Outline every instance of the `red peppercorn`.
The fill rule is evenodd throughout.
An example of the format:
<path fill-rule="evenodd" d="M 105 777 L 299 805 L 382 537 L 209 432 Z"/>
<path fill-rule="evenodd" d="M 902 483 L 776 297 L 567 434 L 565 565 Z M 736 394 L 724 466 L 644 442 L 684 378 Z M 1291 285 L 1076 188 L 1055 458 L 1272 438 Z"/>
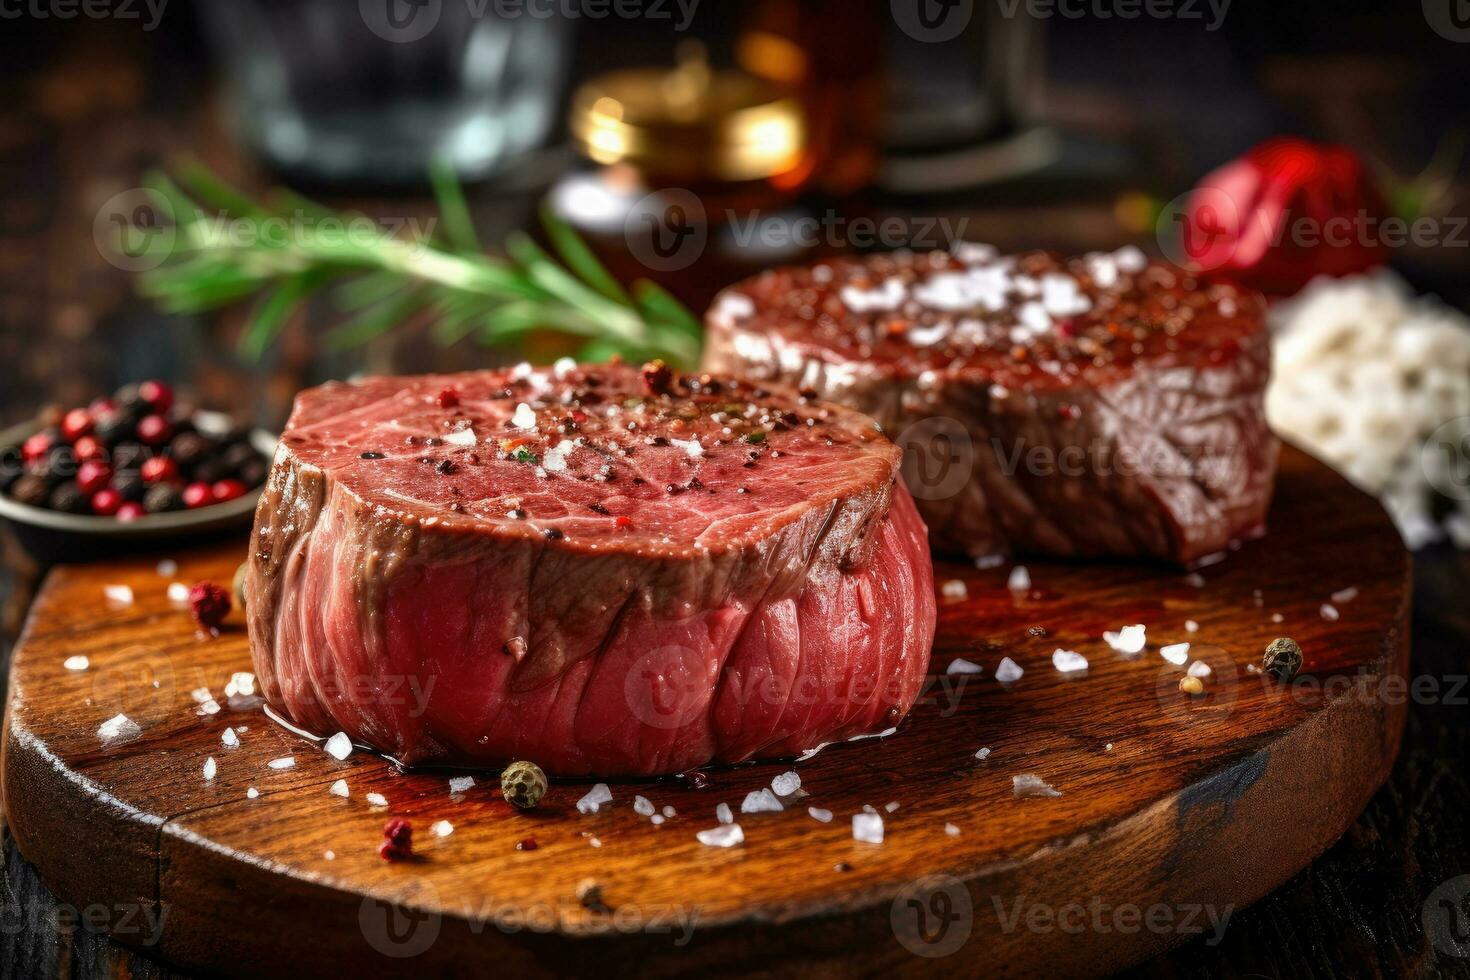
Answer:
<path fill-rule="evenodd" d="M 109 487 L 101 490 L 92 495 L 91 504 L 93 512 L 100 516 L 114 516 L 124 502 L 123 498 L 119 492 Z"/>
<path fill-rule="evenodd" d="M 625 515 L 620 515 L 615 518 L 615 526 L 619 529 L 627 529 L 632 527 L 632 522 L 630 518 Z"/>
<path fill-rule="evenodd" d="M 672 377 L 672 371 L 660 358 L 644 364 L 641 373 L 646 392 L 651 395 L 660 395 L 669 393 Z"/>
<path fill-rule="evenodd" d="M 214 483 L 211 488 L 212 502 L 221 503 L 236 499 L 245 495 L 248 491 L 248 487 L 241 481 L 234 479 L 224 479 Z"/>
<path fill-rule="evenodd" d="M 73 447 L 73 452 L 78 463 L 90 460 L 105 460 L 107 456 L 106 448 L 99 440 L 89 434 L 78 439 Z"/>
<path fill-rule="evenodd" d="M 174 393 L 168 385 L 156 380 L 142 381 L 138 386 L 138 396 L 157 413 L 162 414 L 167 412 L 174 404 Z"/>
<path fill-rule="evenodd" d="M 86 495 L 94 495 L 106 488 L 112 478 L 112 470 L 107 464 L 99 460 L 92 459 L 84 462 L 77 469 L 76 480 L 79 489 Z"/>
<path fill-rule="evenodd" d="M 400 860 L 412 857 L 412 826 L 406 819 L 394 818 L 385 825 L 383 832 L 383 839 L 379 847 L 379 856 L 385 860 Z"/>
<path fill-rule="evenodd" d="M 45 456 L 51 449 L 53 445 L 53 438 L 44 431 L 33 435 L 26 439 L 22 446 L 22 454 L 25 462 L 32 462 Z"/>
<path fill-rule="evenodd" d="M 195 509 L 211 505 L 214 501 L 212 488 L 210 484 L 196 482 L 188 485 L 183 491 L 182 498 L 185 507 L 189 509 Z"/>
<path fill-rule="evenodd" d="M 177 464 L 170 456 L 154 456 L 145 461 L 141 468 L 141 477 L 146 484 L 151 485 L 162 483 L 172 483 L 180 481 L 180 474 Z"/>
<path fill-rule="evenodd" d="M 516 847 L 517 851 L 533 851 L 538 849 L 538 843 L 535 837 L 531 836 L 523 839 L 517 842 Z"/>
<path fill-rule="evenodd" d="M 91 402 L 88 407 L 88 411 L 94 419 L 100 418 L 105 415 L 109 415 L 115 411 L 115 407 L 110 399 L 103 397 L 99 397 Z"/>
<path fill-rule="evenodd" d="M 216 632 L 230 611 L 232 604 L 230 593 L 222 587 L 211 582 L 200 582 L 191 588 L 189 594 L 190 608 L 197 623 L 206 630 Z"/>
<path fill-rule="evenodd" d="M 142 504 L 137 502 L 128 501 L 119 506 L 115 515 L 116 520 L 123 522 L 129 522 L 145 516 L 146 512 Z"/>
<path fill-rule="evenodd" d="M 458 390 L 452 387 L 445 387 L 436 395 L 436 401 L 439 407 L 447 409 L 457 407 L 460 403 L 460 396 Z"/>
<path fill-rule="evenodd" d="M 138 438 L 145 443 L 151 445 L 159 445 L 167 441 L 172 436 L 172 426 L 164 416 L 157 414 L 151 414 L 143 418 L 138 422 L 137 429 Z"/>
<path fill-rule="evenodd" d="M 92 414 L 86 409 L 78 409 L 69 410 L 63 418 L 61 424 L 62 435 L 69 442 L 74 442 L 91 431 L 94 421 Z"/>

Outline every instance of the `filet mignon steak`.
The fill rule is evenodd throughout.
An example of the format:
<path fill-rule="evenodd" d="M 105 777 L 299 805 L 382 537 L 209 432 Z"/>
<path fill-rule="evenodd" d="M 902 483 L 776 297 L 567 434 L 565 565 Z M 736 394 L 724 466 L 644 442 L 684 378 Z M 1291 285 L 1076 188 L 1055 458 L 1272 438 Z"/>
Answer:
<path fill-rule="evenodd" d="M 899 478 L 900 453 L 870 419 L 843 407 L 709 376 L 680 376 L 659 365 L 574 367 L 565 362 L 555 370 L 520 369 L 326 384 L 299 395 L 258 509 L 245 587 L 252 654 L 268 702 L 292 722 L 320 735 L 341 731 L 406 763 L 492 765 L 527 758 L 558 774 L 671 774 L 702 765 L 781 756 L 894 725 L 914 702 L 925 676 L 936 616 L 924 526 Z"/>
<path fill-rule="evenodd" d="M 877 419 L 905 449 L 904 474 L 937 548 L 977 557 L 1018 551 L 1063 556 L 1148 556 L 1189 565 L 1262 530 L 1272 489 L 1278 446 L 1265 421 L 1263 399 L 1269 372 L 1269 343 L 1261 297 L 1228 285 L 1205 286 L 1174 266 L 1151 262 L 1133 248 L 1067 260 L 1039 252 L 1001 258 L 986 246 L 969 245 L 950 252 L 900 253 L 769 272 L 723 291 L 709 312 L 706 367 L 760 380 L 786 382 L 816 397 L 843 402 Z"/>

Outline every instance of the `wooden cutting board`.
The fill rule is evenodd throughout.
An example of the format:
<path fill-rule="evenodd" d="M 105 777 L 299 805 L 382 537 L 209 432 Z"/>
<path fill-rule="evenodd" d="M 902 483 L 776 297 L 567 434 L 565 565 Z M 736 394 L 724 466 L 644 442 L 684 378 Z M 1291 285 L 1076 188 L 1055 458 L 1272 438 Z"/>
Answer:
<path fill-rule="evenodd" d="M 714 772 L 705 790 L 670 781 L 614 784 L 614 804 L 593 815 L 576 811 L 587 784 L 556 783 L 538 811 L 518 813 L 500 799 L 494 774 L 453 796 L 445 773 L 402 774 L 365 752 L 339 762 L 250 707 L 225 705 L 226 682 L 251 664 L 238 612 L 220 638 L 207 641 L 165 593 L 170 582 L 229 581 L 246 545 L 176 555 L 178 572 L 160 575 L 157 556 L 56 570 L 44 585 L 15 658 L 4 736 L 4 804 L 16 841 L 58 896 L 97 915 L 117 935 L 181 966 L 234 974 L 269 969 L 518 975 L 551 972 L 951 972 L 1030 976 L 1108 973 L 1181 941 L 1228 926 L 1228 914 L 1282 883 L 1337 839 L 1390 770 L 1403 726 L 1411 563 L 1379 505 L 1303 454 L 1286 451 L 1269 534 L 1198 574 L 1142 565 L 1028 562 L 1034 590 L 1019 596 L 1005 588 L 1009 569 L 939 565 L 936 582 L 965 581 L 969 598 L 941 602 L 932 686 L 895 736 L 833 747 L 796 767 L 808 796 L 779 813 L 740 815 L 746 842 L 725 850 L 701 845 L 694 835 L 792 765 L 762 764 Z M 1249 670 L 1274 636 L 1294 636 L 1308 655 L 1304 673 L 1287 687 Z M 1161 658 L 1160 645 L 1184 641 L 1212 670 L 1201 698 L 1179 692 L 1185 669 Z M 391 815 L 414 822 L 418 857 L 392 864 L 377 857 L 382 826 Z M 1149 648 L 1129 659 L 1102 642 L 1103 631 L 1146 623 Z M 883 844 L 855 841 L 850 818 L 867 804 L 883 813 Z M 104 745 L 98 727 L 123 712 L 141 728 L 135 737 Z M 1011 777 L 1034 773 L 1063 795 L 1018 799 Z M 1063 677 L 1050 662 L 1057 647 L 1089 658 L 1086 677 Z M 659 827 L 633 809 L 635 793 L 676 812 Z M 992 678 L 1002 656 L 1014 657 L 1026 674 L 1007 688 Z M 600 886 L 603 907 L 586 908 L 577 895 L 588 880 Z M 956 657 L 984 666 L 980 676 L 945 673 Z M 109 601 L 106 586 L 130 586 L 132 604 Z M 210 715 L 195 700 L 202 687 L 224 706 Z M 808 805 L 832 811 L 830 824 L 812 818 Z M 339 778 L 350 787 L 346 800 L 328 792 Z M 238 748 L 221 743 L 227 726 L 239 733 Z"/>

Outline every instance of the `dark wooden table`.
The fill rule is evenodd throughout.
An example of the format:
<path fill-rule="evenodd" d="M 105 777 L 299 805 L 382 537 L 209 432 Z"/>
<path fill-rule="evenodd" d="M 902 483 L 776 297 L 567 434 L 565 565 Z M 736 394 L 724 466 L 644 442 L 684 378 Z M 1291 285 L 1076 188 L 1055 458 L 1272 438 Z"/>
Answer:
<path fill-rule="evenodd" d="M 312 344 L 312 331 L 299 323 L 267 364 L 246 369 L 230 353 L 238 316 L 195 321 L 160 316 L 132 297 L 128 276 L 101 260 L 90 231 L 101 201 L 137 184 L 145 169 L 186 151 L 252 186 L 266 181 L 236 150 L 185 8 L 161 31 L 144 35 L 125 22 L 85 21 L 64 25 L 6 21 L 1 72 L 9 96 L 0 108 L 0 370 L 0 422 L 16 422 L 47 400 L 80 402 L 125 380 L 156 374 L 184 381 L 200 402 L 278 422 L 291 394 L 303 384 L 365 366 L 474 363 L 484 355 L 470 348 L 425 355 L 411 342 L 396 341 L 346 359 L 326 360 Z M 1064 121 L 1121 135 L 1139 160 L 1137 186 L 1170 197 L 1204 167 L 1274 131 L 1291 128 L 1355 144 L 1404 173 L 1424 164 L 1438 134 L 1465 122 L 1465 91 L 1437 88 L 1433 35 L 1376 45 L 1378 14 L 1309 2 L 1298 24 L 1300 51 L 1258 13 L 1241 12 L 1220 36 L 1157 36 L 1159 24 L 1104 25 L 1101 40 L 1064 21 L 1055 24 L 1049 106 Z M 1470 961 L 1437 953 L 1423 929 L 1426 901 L 1440 884 L 1470 872 L 1470 709 L 1470 603 L 1470 555 L 1437 548 L 1417 555 L 1413 671 L 1438 693 L 1411 703 L 1401 757 L 1391 779 L 1345 837 L 1315 864 L 1261 903 L 1235 914 L 1218 946 L 1197 939 L 1137 969 L 1138 976 L 1470 976 Z M 51 897 L 7 839 L 0 902 L 0 976 L 176 977 L 167 967 L 91 932 L 75 910 Z M 967 236 L 1012 245 L 1105 246 L 1121 237 L 1113 205 L 1129 184 L 1114 182 L 1015 188 L 923 205 L 930 212 L 971 218 Z M 1465 255 L 1442 250 L 1398 255 L 1395 264 L 1464 307 L 1470 304 Z M 8 541 L 0 577 L 0 655 L 13 639 L 39 571 Z M 488 241 L 526 218 L 534 193 L 482 187 L 473 196 Z M 402 214 L 422 203 L 357 201 L 367 209 Z M 1311 29 L 1312 16 L 1343 44 L 1334 49 Z M 1470 931 L 1470 906 L 1458 924 Z"/>

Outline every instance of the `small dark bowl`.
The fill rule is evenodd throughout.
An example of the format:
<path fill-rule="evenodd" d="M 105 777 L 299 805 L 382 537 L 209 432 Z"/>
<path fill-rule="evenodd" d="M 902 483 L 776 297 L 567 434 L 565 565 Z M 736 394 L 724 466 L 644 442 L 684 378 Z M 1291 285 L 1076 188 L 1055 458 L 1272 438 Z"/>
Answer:
<path fill-rule="evenodd" d="M 4 518 L 23 547 L 42 565 L 81 561 L 197 543 L 238 531 L 251 523 L 260 491 L 257 487 L 236 500 L 192 510 L 147 515 L 127 523 L 108 517 L 76 515 L 23 504 L 0 493 L 0 518 Z M 201 432 L 221 435 L 231 427 L 230 417 L 219 413 L 199 412 L 193 417 Z M 34 420 L 0 432 L 0 445 L 16 445 L 41 428 Z M 259 428 L 250 433 L 251 443 L 269 459 L 275 456 L 276 437 Z"/>

